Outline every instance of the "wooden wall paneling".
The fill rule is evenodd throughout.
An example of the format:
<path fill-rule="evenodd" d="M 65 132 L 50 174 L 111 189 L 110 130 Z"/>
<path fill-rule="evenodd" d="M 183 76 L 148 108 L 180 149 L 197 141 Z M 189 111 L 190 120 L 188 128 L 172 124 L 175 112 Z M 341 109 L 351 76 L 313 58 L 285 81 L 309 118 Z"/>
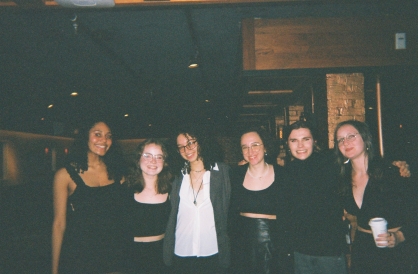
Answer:
<path fill-rule="evenodd" d="M 243 21 L 243 53 L 244 70 L 262 70 L 310 68 L 372 66 L 403 65 L 417 63 L 417 19 L 386 17 L 358 18 L 316 18 L 270 19 L 248 19 Z M 395 32 L 406 32 L 407 50 L 395 50 Z M 254 45 L 254 55 L 251 53 Z M 252 30 L 254 35 L 250 36 Z"/>
<path fill-rule="evenodd" d="M 254 20 L 252 19 L 244 19 L 242 23 L 242 32 L 243 54 L 243 69 L 246 70 L 254 70 L 255 68 L 255 45 L 254 24 Z"/>

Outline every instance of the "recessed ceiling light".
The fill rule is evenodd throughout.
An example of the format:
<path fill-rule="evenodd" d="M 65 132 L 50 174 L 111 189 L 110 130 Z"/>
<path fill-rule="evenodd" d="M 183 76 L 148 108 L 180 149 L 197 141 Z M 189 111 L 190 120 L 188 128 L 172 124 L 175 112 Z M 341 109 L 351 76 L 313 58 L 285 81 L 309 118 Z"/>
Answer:
<path fill-rule="evenodd" d="M 78 92 L 73 92 L 69 95 L 74 96 L 78 96 Z"/>
<path fill-rule="evenodd" d="M 49 109 L 53 107 L 53 104 L 50 104 L 48 107 Z"/>
<path fill-rule="evenodd" d="M 124 117 L 128 117 L 129 115 L 130 114 L 125 114 Z"/>

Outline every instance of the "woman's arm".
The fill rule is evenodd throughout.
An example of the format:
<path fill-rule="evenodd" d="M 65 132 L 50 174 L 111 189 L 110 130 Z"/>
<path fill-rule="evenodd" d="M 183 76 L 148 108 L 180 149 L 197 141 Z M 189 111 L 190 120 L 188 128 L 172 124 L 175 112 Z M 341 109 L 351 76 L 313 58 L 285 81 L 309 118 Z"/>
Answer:
<path fill-rule="evenodd" d="M 52 274 L 58 274 L 58 267 L 61 250 L 62 243 L 66 226 L 66 211 L 67 201 L 69 193 L 69 186 L 71 179 L 69 175 L 65 169 L 59 169 L 55 175 L 53 185 L 53 199 L 54 217 L 52 229 Z"/>
<path fill-rule="evenodd" d="M 399 169 L 400 176 L 408 178 L 409 177 L 411 177 L 411 173 L 409 167 L 409 166 L 406 161 L 401 161 L 397 160 L 399 161 L 393 161 L 392 163 L 393 165 L 398 167 Z"/>

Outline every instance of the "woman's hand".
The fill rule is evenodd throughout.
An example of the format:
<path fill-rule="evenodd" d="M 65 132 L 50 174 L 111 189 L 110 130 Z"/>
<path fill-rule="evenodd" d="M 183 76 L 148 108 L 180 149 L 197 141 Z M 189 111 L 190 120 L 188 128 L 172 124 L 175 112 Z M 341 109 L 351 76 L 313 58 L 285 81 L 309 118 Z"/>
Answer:
<path fill-rule="evenodd" d="M 379 234 L 375 241 L 376 241 L 377 245 L 380 246 L 385 246 L 389 248 L 392 248 L 405 241 L 405 239 L 402 232 L 400 230 L 393 232 L 389 232 L 381 234 Z"/>
<path fill-rule="evenodd" d="M 410 171 L 409 166 L 406 161 L 393 161 L 392 163 L 393 165 L 398 167 L 399 169 L 400 175 L 407 178 L 411 176 L 411 172 Z"/>

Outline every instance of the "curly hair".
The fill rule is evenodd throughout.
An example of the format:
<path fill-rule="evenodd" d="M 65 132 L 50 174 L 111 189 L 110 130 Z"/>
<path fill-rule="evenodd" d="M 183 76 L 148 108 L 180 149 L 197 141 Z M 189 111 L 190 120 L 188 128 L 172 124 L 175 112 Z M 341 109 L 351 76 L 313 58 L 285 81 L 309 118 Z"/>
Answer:
<path fill-rule="evenodd" d="M 164 140 L 151 138 L 140 143 L 136 150 L 134 161 L 135 161 L 135 167 L 129 174 L 125 183 L 127 187 L 131 189 L 135 193 L 140 193 L 144 189 L 145 183 L 139 163 L 145 148 L 147 145 L 154 144 L 160 147 L 163 153 L 164 161 L 163 167 L 162 171 L 158 174 L 156 186 L 156 193 L 161 194 L 169 193 L 171 189 L 171 183 L 172 175 L 169 169 L 168 164 L 166 160 L 168 157 L 168 152 Z"/>
<path fill-rule="evenodd" d="M 275 163 L 279 150 L 279 146 L 277 145 L 275 140 L 272 135 L 268 131 L 261 127 L 257 127 L 251 126 L 241 131 L 240 135 L 240 139 L 241 139 L 243 135 L 252 132 L 256 133 L 260 138 L 264 146 L 266 152 L 264 158 L 267 163 Z M 241 145 L 240 146 L 240 150 L 242 150 Z"/>
<path fill-rule="evenodd" d="M 173 143 L 172 147 L 176 149 L 178 153 L 174 153 L 170 163 L 173 167 L 176 172 L 180 170 L 190 172 L 190 167 L 189 163 L 182 158 L 178 150 L 177 143 L 177 136 L 182 135 L 191 140 L 193 139 L 197 141 L 198 145 L 198 156 L 203 162 L 205 170 L 210 170 L 214 166 L 216 162 L 220 162 L 223 161 L 222 156 L 222 151 L 219 145 L 215 140 L 215 139 L 212 135 L 207 129 L 200 125 L 196 124 L 186 124 L 177 129 L 174 136 L 173 135 L 171 139 Z"/>
<path fill-rule="evenodd" d="M 84 125 L 79 128 L 78 132 L 75 137 L 75 140 L 71 148 L 70 148 L 68 156 L 66 160 L 67 164 L 73 166 L 78 173 L 82 173 L 88 170 L 88 153 L 89 149 L 88 145 L 89 139 L 89 131 L 97 124 L 101 122 L 107 125 L 111 129 L 108 122 L 103 119 L 99 119 L 95 120 L 91 119 L 93 120 L 86 121 Z M 122 154 L 121 150 L 114 137 L 114 134 L 112 134 L 112 144 L 109 149 L 104 156 L 100 156 L 101 160 L 105 163 L 107 170 L 109 180 L 114 180 L 120 182 L 124 176 L 125 170 L 125 165 Z"/>

